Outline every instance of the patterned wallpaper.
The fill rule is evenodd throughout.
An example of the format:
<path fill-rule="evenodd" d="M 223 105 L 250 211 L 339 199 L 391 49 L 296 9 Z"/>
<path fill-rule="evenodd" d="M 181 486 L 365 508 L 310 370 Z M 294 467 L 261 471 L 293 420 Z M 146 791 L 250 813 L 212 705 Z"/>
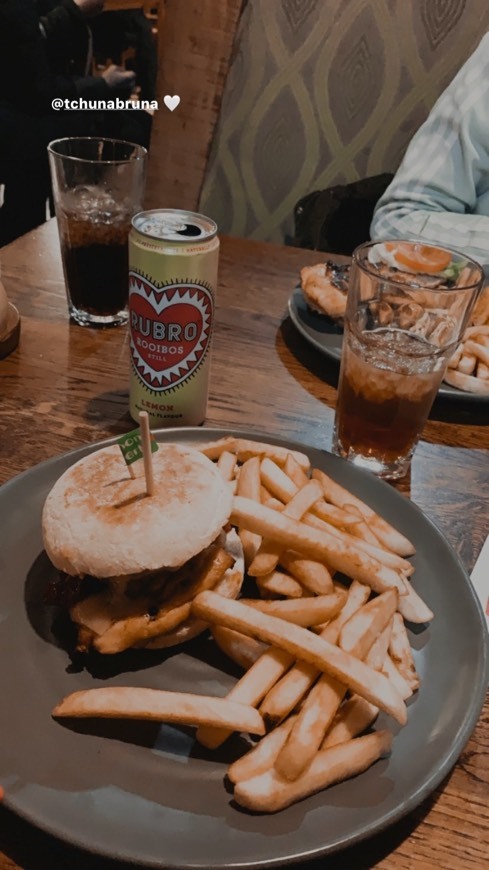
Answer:
<path fill-rule="evenodd" d="M 293 207 L 302 196 L 314 190 L 396 169 L 413 133 L 423 121 L 433 103 L 489 27 L 489 3 L 485 0 L 247 0 L 236 36 L 235 51 L 225 89 L 217 131 L 214 138 L 199 207 L 218 222 L 222 233 L 281 242 L 293 228 Z"/>

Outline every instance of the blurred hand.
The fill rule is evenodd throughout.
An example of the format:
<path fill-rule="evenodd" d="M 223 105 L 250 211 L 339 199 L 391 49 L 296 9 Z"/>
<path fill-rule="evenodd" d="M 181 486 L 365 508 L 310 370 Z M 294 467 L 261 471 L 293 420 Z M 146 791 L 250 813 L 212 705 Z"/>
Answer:
<path fill-rule="evenodd" d="M 82 14 L 88 17 L 92 17 L 97 15 L 103 11 L 104 4 L 104 0 L 74 0 L 75 4 L 79 7 Z"/>
<path fill-rule="evenodd" d="M 125 70 L 118 66 L 114 65 L 110 65 L 102 74 L 108 86 L 112 89 L 126 90 L 129 92 L 135 83 L 136 77 L 134 72 L 129 70 Z"/>

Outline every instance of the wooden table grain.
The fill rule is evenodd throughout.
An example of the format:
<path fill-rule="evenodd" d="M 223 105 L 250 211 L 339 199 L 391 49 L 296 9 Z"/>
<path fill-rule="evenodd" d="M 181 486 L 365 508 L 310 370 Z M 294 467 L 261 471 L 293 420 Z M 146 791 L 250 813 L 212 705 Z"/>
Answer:
<path fill-rule="evenodd" d="M 96 331 L 68 323 L 55 220 L 0 250 L 1 275 L 11 301 L 18 305 L 22 318 L 20 347 L 0 364 L 0 484 L 40 461 L 88 443 L 125 432 L 134 425 L 128 416 L 128 340 L 126 328 Z M 322 449 L 330 448 L 336 396 L 337 367 L 298 336 L 287 315 L 287 301 L 301 266 L 319 261 L 318 253 L 245 240 L 223 239 L 207 426 L 239 427 L 270 436 L 292 438 Z M 489 842 L 489 705 L 487 701 L 477 726 L 453 771 L 431 797 L 400 822 L 364 843 L 309 867 L 396 870 L 481 870 L 486 867 Z M 435 405 L 415 456 L 410 477 L 398 486 L 439 526 L 470 572 L 489 529 L 489 412 L 487 404 L 468 406 L 439 400 Z M 0 870 L 122 870 L 123 865 L 90 856 L 36 830 L 4 809 L 0 809 Z"/>
<path fill-rule="evenodd" d="M 144 0 L 105 0 L 104 7 L 104 11 L 111 11 L 130 10 L 144 8 L 145 4 Z M 155 1 L 155 7 L 157 4 Z"/>

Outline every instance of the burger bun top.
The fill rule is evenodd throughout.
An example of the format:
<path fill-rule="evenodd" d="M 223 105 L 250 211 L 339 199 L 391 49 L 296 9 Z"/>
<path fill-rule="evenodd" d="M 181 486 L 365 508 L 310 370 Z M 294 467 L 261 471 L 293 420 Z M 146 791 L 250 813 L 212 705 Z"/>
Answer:
<path fill-rule="evenodd" d="M 165 568 L 177 568 L 213 542 L 229 519 L 232 503 L 232 492 L 213 462 L 194 448 L 173 444 L 161 444 L 152 457 L 155 491 L 153 496 L 147 495 L 142 461 L 135 464 L 136 479 L 132 479 L 118 445 L 103 448 L 92 453 L 75 463 L 59 478 L 46 498 L 42 516 L 44 547 L 52 563 L 60 570 L 74 576 L 92 575 L 99 578 L 112 578 Z"/>

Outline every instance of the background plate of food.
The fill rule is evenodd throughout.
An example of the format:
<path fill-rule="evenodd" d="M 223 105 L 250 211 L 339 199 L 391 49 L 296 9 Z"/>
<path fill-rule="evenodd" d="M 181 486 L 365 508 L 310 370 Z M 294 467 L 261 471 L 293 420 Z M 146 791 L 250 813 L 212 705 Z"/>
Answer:
<path fill-rule="evenodd" d="M 390 754 L 383 742 L 373 764 L 358 775 L 312 794 L 278 811 L 277 802 L 253 812 L 258 777 L 244 778 L 244 788 L 225 786 L 230 764 L 250 758 L 248 738 L 236 734 L 217 748 L 205 748 L 192 726 L 209 713 L 215 724 L 225 707 L 227 719 L 246 714 L 246 730 L 256 731 L 257 710 L 243 703 L 226 704 L 225 697 L 243 672 L 221 649 L 227 645 L 206 631 L 185 645 L 165 618 L 186 603 L 187 582 L 178 591 L 170 574 L 171 606 L 147 615 L 162 619 L 163 649 L 125 649 L 141 642 L 140 621 L 133 622 L 134 594 L 125 600 L 130 613 L 102 582 L 108 561 L 116 560 L 118 574 L 129 569 L 128 592 L 140 583 L 141 558 L 151 558 L 151 568 L 168 564 L 174 540 L 182 560 L 201 549 L 206 521 L 189 518 L 183 538 L 174 527 L 162 546 L 150 537 L 146 554 L 143 527 L 137 520 L 141 504 L 145 521 L 150 523 L 154 508 L 145 503 L 141 469 L 131 478 L 112 441 L 88 446 L 35 467 L 1 487 L 0 675 L 5 702 L 0 706 L 0 783 L 5 791 L 5 807 L 37 827 L 85 851 L 148 868 L 276 868 L 329 854 L 384 829 L 418 805 L 447 776 L 474 728 L 483 702 L 488 675 L 487 633 L 480 605 L 460 561 L 436 527 L 412 503 L 382 481 L 331 454 L 294 443 L 256 444 L 256 434 L 197 428 L 155 432 L 161 454 L 155 464 L 156 488 L 170 448 L 174 467 L 181 463 L 173 444 L 191 446 L 207 456 L 231 488 L 240 468 L 232 508 L 222 497 L 220 481 L 204 509 L 216 521 L 209 538 L 227 524 L 228 510 L 246 551 L 252 544 L 249 518 L 273 528 L 296 546 L 324 547 L 324 522 L 316 515 L 311 527 L 266 505 L 271 493 L 303 493 L 321 485 L 320 511 L 333 522 L 357 527 L 356 544 L 364 554 L 351 565 L 384 582 L 394 571 L 366 558 L 372 539 L 383 540 L 386 565 L 402 566 L 402 583 L 410 617 L 434 619 L 428 624 L 406 625 L 413 662 L 404 662 L 407 686 L 407 723 L 401 728 L 391 714 L 382 711 L 365 738 L 369 745 L 388 730 L 394 737 Z M 63 607 L 46 602 L 46 590 L 59 575 L 52 560 L 63 569 L 62 586 L 69 590 L 73 574 L 93 570 L 103 584 L 90 588 L 99 605 L 81 613 L 71 610 L 79 635 Z M 216 601 L 237 620 L 252 607 L 234 599 L 239 586 L 227 598 L 210 591 L 199 593 L 201 603 L 194 615 L 208 620 Z M 293 590 L 313 577 L 289 561 L 287 567 L 302 579 L 286 585 L 296 613 L 322 604 L 319 594 L 297 597 Z M 283 624 L 266 608 L 287 608 L 291 602 L 267 600 L 247 618 L 264 639 L 265 626 Z M 83 717 L 82 706 L 103 698 L 118 709 L 114 718 Z M 80 529 L 66 548 L 67 529 L 76 517 L 83 517 L 92 545 L 83 551 Z M 318 634 L 292 624 L 281 634 L 287 646 L 306 635 L 318 650 Z M 136 525 L 119 538 L 111 551 L 113 510 Z M 151 701 L 146 719 L 118 718 L 126 702 L 132 712 L 149 698 L 158 700 L 156 714 Z M 405 654 L 393 650 L 394 627 L 386 657 L 392 657 L 391 678 L 378 676 L 384 686 L 391 681 Z M 352 538 L 348 546 L 332 545 L 345 576 Z M 350 600 L 351 588 L 336 575 L 335 595 Z M 137 591 L 151 597 L 156 589 L 151 571 Z M 342 626 L 342 650 L 348 625 L 366 636 L 354 613 Z M 193 704 L 185 697 L 184 725 L 174 721 L 183 693 L 192 694 Z M 179 498 L 177 476 L 166 464 L 165 477 Z M 191 503 L 202 506 L 202 489 L 194 478 Z M 108 599 L 118 608 L 116 621 L 106 621 Z M 195 703 L 195 695 L 214 696 L 221 704 Z M 272 658 L 273 667 L 284 666 L 284 645 Z M 375 607 L 393 597 L 367 593 Z M 134 634 L 119 631 L 126 618 L 139 630 Z M 122 651 L 98 641 L 109 634 Z M 187 485 L 196 466 L 185 459 Z M 257 464 L 264 482 L 253 492 Z M 185 524 L 185 512 L 180 498 L 177 522 Z M 273 558 L 275 548 L 263 547 L 260 557 Z M 200 543 L 186 548 L 197 528 Z M 324 571 L 313 575 L 315 584 L 324 582 Z M 165 631 L 177 645 L 165 648 Z M 321 769 L 311 791 L 322 787 Z M 267 788 L 259 788 L 258 799 L 267 799 Z M 169 693 L 177 693 L 175 704 L 168 706 Z M 360 663 L 365 676 L 374 666 Z M 158 495 L 152 504 L 157 513 L 161 507 Z M 346 667 L 341 649 L 337 667 Z M 205 470 L 207 485 L 216 472 Z M 77 642 L 80 655 L 69 656 Z M 91 553 L 97 564 L 86 564 Z"/>
<path fill-rule="evenodd" d="M 301 281 L 291 294 L 288 304 L 289 315 L 295 327 L 310 344 L 330 358 L 339 362 L 341 357 L 342 337 L 342 322 L 346 305 L 346 298 L 349 264 L 336 264 L 329 260 L 301 270 Z M 484 289 L 474 310 L 465 338 L 454 355 L 438 393 L 443 398 L 466 403 L 489 402 L 489 284 Z"/>

